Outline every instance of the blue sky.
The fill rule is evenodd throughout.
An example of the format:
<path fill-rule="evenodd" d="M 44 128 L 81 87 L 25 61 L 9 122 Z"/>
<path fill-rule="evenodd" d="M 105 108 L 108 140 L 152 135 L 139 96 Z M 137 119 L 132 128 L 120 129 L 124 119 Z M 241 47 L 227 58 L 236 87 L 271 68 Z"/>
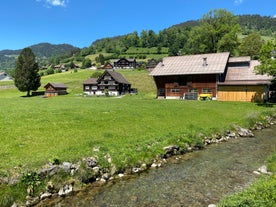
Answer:
<path fill-rule="evenodd" d="M 136 31 L 140 34 L 141 30 L 153 30 L 157 33 L 161 30 L 188 20 L 196 20 L 202 18 L 203 15 L 214 9 L 225 9 L 231 12 L 235 15 L 246 14 L 256 14 L 274 17 L 276 14 L 276 4 L 275 0 L 174 0 L 138 0 L 134 1 L 128 0 L 2 0 L 0 6 L 0 16 L 1 20 L 0 31 L 0 50 L 7 49 L 21 49 L 38 43 L 47 42 L 54 44 L 68 43 L 81 48 L 90 46 L 96 40 L 102 38 L 123 35 Z"/>

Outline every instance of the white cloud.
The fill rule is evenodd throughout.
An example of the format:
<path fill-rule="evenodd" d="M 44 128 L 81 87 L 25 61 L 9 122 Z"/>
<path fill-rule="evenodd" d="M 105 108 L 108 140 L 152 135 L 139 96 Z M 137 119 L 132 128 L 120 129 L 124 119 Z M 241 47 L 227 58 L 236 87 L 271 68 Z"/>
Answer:
<path fill-rule="evenodd" d="M 236 0 L 234 1 L 235 5 L 238 5 L 243 3 L 243 0 Z"/>
<path fill-rule="evenodd" d="M 35 0 L 38 2 L 44 2 L 46 7 L 57 6 L 66 7 L 69 1 L 70 0 Z"/>
<path fill-rule="evenodd" d="M 53 6 L 60 6 L 65 7 L 67 5 L 68 1 L 66 0 L 46 0 L 46 4 L 47 3 Z"/>
<path fill-rule="evenodd" d="M 276 18 L 276 14 L 272 17 L 275 18 Z"/>

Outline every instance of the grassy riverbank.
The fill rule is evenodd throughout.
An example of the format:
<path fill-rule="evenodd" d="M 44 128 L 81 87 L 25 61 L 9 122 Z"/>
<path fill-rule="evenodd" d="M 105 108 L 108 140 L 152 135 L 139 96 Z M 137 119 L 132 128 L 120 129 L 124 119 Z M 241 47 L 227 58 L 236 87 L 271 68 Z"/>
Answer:
<path fill-rule="evenodd" d="M 59 74 L 42 78 L 42 86 L 48 82 L 64 82 L 69 88 L 70 95 L 48 98 L 35 97 L 27 98 L 20 97 L 24 95 L 15 89 L 0 89 L 0 100 L 1 104 L 0 125 L 1 148 L 0 153 L 1 160 L 0 165 L 0 177 L 11 177 L 30 171 L 35 171 L 48 162 L 54 160 L 75 162 L 83 158 L 95 155 L 95 149 L 100 149 L 100 156 L 110 155 L 113 163 L 117 169 L 124 169 L 142 162 L 149 163 L 157 156 L 164 153 L 163 147 L 173 144 L 183 147 L 187 144 L 201 144 L 201 137 L 210 135 L 217 132 L 221 133 L 227 129 L 231 129 L 236 125 L 248 127 L 258 120 L 264 119 L 265 115 L 275 114 L 275 107 L 268 107 L 251 103 L 225 102 L 211 101 L 207 102 L 174 100 L 157 100 L 153 97 L 155 92 L 153 81 L 145 71 L 124 71 L 123 75 L 138 88 L 139 94 L 120 98 L 108 97 L 86 97 L 80 96 L 82 89 L 82 82 L 91 75 L 92 71 L 81 71 L 83 72 Z M 9 188 L 0 185 L 0 195 L 8 195 L 10 200 L 17 200 L 14 191 L 9 192 Z"/>

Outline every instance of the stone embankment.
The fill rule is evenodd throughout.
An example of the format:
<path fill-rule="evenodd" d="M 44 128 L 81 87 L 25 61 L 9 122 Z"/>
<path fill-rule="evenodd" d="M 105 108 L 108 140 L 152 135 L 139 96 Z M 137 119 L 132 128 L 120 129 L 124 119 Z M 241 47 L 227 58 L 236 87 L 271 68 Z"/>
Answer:
<path fill-rule="evenodd" d="M 144 163 L 139 166 L 127 169 L 123 172 L 118 170 L 114 164 L 113 164 L 111 156 L 108 154 L 104 157 L 108 164 L 108 168 L 101 167 L 97 156 L 84 158 L 76 163 L 65 162 L 61 163 L 48 163 L 36 172 L 41 179 L 46 178 L 50 178 L 59 174 L 60 173 L 65 173 L 68 177 L 72 177 L 68 181 L 62 184 L 58 183 L 48 182 L 44 191 L 38 196 L 33 196 L 27 189 L 28 195 L 26 198 L 25 206 L 33 206 L 46 199 L 62 197 L 72 194 L 80 189 L 75 188 L 76 182 L 81 183 L 90 183 L 97 182 L 102 185 L 110 180 L 118 179 L 128 175 L 140 173 L 151 168 L 156 168 L 160 167 L 167 162 L 167 158 L 174 156 L 180 155 L 200 149 L 207 145 L 229 141 L 227 140 L 243 137 L 254 137 L 253 131 L 269 127 L 274 124 L 274 117 L 266 117 L 265 123 L 259 122 L 249 129 L 246 129 L 238 126 L 232 131 L 228 130 L 223 134 L 215 134 L 209 137 L 204 137 L 201 145 L 190 145 L 186 144 L 186 147 L 182 149 L 177 145 L 164 146 L 164 154 L 155 159 L 149 164 Z M 266 172 L 268 174 L 266 167 L 263 166 L 253 173 L 262 173 Z M 95 147 L 94 151 L 96 154 L 101 150 Z M 1 182 L 8 181 L 0 178 Z M 17 203 L 12 206 L 17 207 Z"/>

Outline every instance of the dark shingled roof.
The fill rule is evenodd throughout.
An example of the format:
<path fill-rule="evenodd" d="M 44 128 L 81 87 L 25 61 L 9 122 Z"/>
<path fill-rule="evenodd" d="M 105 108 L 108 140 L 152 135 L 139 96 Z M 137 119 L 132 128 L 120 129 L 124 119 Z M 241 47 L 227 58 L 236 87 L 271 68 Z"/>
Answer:
<path fill-rule="evenodd" d="M 121 74 L 114 71 L 106 70 L 106 72 L 110 74 L 114 79 L 116 81 L 120 83 L 126 84 L 130 84 Z"/>
<path fill-rule="evenodd" d="M 62 88 L 66 89 L 67 87 L 65 84 L 61 83 L 50 83 L 52 82 L 48 83 L 44 86 L 45 88 L 49 85 L 53 86 L 55 88 Z"/>
<path fill-rule="evenodd" d="M 96 86 L 98 78 L 91 78 L 87 79 L 84 83 L 85 84 L 95 84 Z"/>

